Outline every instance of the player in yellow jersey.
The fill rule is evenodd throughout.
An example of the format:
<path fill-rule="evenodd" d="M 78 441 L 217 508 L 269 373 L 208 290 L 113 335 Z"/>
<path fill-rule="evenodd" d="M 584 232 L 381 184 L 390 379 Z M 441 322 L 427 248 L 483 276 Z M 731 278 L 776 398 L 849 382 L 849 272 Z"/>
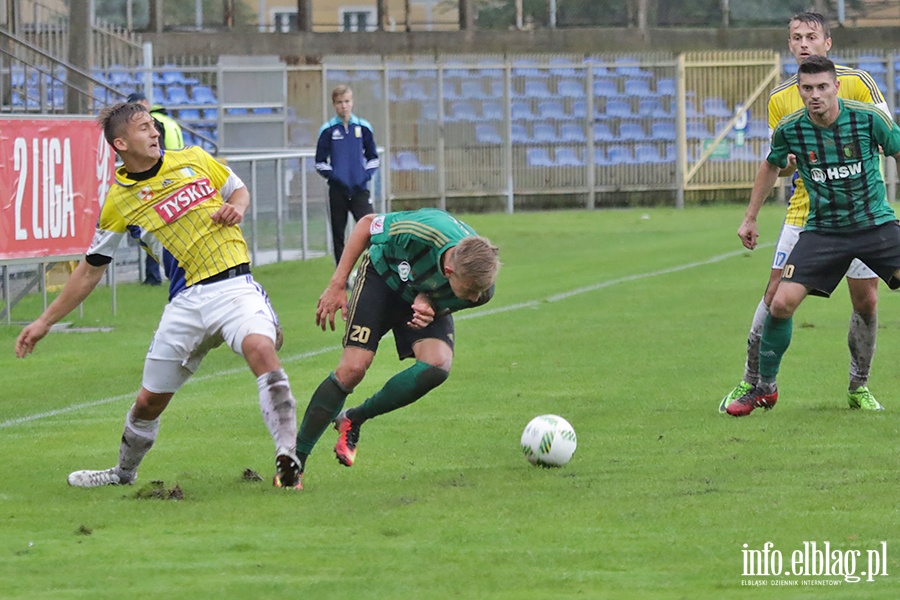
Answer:
<path fill-rule="evenodd" d="M 883 410 L 868 388 L 869 371 L 874 353 L 877 327 L 877 275 L 859 260 L 854 260 L 846 274 L 853 310 L 849 326 L 848 343 L 851 357 L 849 379 L 848 402 L 851 408 Z M 793 192 L 777 244 L 769 280 L 765 293 L 755 312 L 747 342 L 747 356 L 744 376 L 741 382 L 720 401 L 719 410 L 724 413 L 729 404 L 749 391 L 759 380 L 759 348 L 763 324 L 780 281 L 785 262 L 805 226 L 809 211 L 809 198 L 802 179 L 795 175 Z M 799 64 L 812 55 L 826 56 L 833 44 L 828 23 L 820 13 L 804 12 L 793 16 L 789 23 L 789 50 Z M 873 78 L 865 71 L 838 66 L 837 73 L 840 83 L 839 94 L 841 98 L 873 103 L 890 116 L 887 105 Z M 770 136 L 782 118 L 805 107 L 797 87 L 797 74 L 775 88 L 769 95 L 768 108 L 768 120 Z M 787 167 L 780 172 L 781 176 L 793 175 L 796 169 L 795 160 L 792 155 Z M 746 217 L 741 229 L 745 227 L 751 217 Z"/>
<path fill-rule="evenodd" d="M 97 286 L 129 226 L 141 228 L 161 243 L 184 270 L 186 287 L 167 304 L 145 359 L 141 391 L 127 415 L 117 466 L 109 469 L 75 471 L 68 476 L 69 485 L 84 487 L 130 484 L 136 478 L 138 466 L 155 441 L 161 415 L 176 392 L 196 370 L 208 351 L 224 342 L 244 358 L 257 378 L 260 408 L 276 447 L 276 487 L 300 489 L 300 466 L 296 454 L 296 403 L 275 350 L 277 321 L 264 290 L 250 276 L 248 247 L 239 227 L 251 198 L 241 179 L 197 146 L 173 152 L 160 152 L 159 134 L 147 109 L 136 103 L 121 103 L 102 111 L 99 118 L 105 137 L 124 161 L 102 208 L 96 232 L 90 247 L 59 295 L 37 320 L 25 327 L 16 340 L 16 354 L 22 359 L 50 330 L 51 326 L 77 307 Z"/>

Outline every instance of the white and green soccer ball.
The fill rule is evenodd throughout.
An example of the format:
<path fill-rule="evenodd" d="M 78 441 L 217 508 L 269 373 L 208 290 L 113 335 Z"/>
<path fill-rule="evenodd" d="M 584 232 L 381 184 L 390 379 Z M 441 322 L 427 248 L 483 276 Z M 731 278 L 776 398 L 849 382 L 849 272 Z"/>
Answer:
<path fill-rule="evenodd" d="M 546 467 L 561 467 L 567 464 L 572 457 L 577 447 L 577 440 L 575 431 L 568 421 L 557 415 L 548 414 L 536 417 L 530 421 L 525 428 L 521 438 L 521 444 L 525 457 L 531 464 Z"/>

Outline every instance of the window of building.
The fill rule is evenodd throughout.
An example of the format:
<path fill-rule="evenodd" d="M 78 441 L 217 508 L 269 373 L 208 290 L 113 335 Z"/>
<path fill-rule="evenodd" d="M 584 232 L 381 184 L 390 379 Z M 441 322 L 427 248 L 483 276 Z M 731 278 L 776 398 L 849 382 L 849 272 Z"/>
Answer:
<path fill-rule="evenodd" d="M 339 9 L 340 30 L 353 32 L 362 31 L 374 31 L 377 29 L 376 24 L 376 12 L 373 8 L 359 7 Z"/>

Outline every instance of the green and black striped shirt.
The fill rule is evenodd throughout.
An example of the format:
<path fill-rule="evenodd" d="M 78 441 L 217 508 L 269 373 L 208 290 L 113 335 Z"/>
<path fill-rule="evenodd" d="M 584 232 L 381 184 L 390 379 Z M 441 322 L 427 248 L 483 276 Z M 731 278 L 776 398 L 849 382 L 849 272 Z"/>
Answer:
<path fill-rule="evenodd" d="M 428 295 L 436 311 L 455 311 L 483 304 L 489 300 L 493 291 L 493 287 L 475 303 L 456 297 L 453 293 L 449 281 L 444 275 L 441 266 L 441 257 L 445 251 L 454 246 L 466 237 L 477 235 L 472 228 L 442 210 L 426 208 L 420 210 L 389 213 L 377 215 L 370 226 L 370 242 L 369 255 L 373 266 L 391 288 L 399 292 L 404 299 L 412 303 L 418 293 L 424 293 Z"/>
<path fill-rule="evenodd" d="M 879 145 L 888 156 L 900 152 L 900 128 L 874 105 L 839 98 L 840 112 L 838 118 L 826 129 L 812 123 L 805 108 L 788 115 L 779 122 L 773 134 L 772 147 L 767 159 L 769 163 L 782 168 L 786 167 L 788 153 L 796 154 L 798 169 L 806 185 L 810 198 L 810 213 L 806 229 L 829 231 L 864 229 L 895 220 L 895 214 L 886 199 L 885 185 L 880 172 Z"/>

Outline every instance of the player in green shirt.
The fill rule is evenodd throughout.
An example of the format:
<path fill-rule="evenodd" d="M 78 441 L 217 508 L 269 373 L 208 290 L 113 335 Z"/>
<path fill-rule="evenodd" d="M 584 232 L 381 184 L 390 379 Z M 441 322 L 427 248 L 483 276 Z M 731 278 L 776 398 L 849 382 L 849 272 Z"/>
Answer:
<path fill-rule="evenodd" d="M 344 349 L 337 367 L 319 386 L 312 396 L 299 429 L 297 455 L 303 465 L 320 437 L 332 422 L 339 433 L 335 453 L 340 463 L 349 467 L 354 463 L 361 425 L 367 420 L 413 403 L 448 378 L 455 344 L 452 312 L 484 304 L 493 296 L 495 279 L 499 266 L 498 249 L 467 225 L 439 209 L 422 209 L 415 211 L 365 215 L 355 226 L 329 284 L 317 303 L 316 323 L 324 330 L 328 324 L 334 331 L 336 314 L 340 311 L 347 323 L 343 343 Z M 392 330 L 400 359 L 414 357 L 415 364 L 395 375 L 377 392 L 358 406 L 342 411 L 346 398 L 363 379 L 374 358 L 380 339 Z M 345 287 L 352 268 L 362 255 L 356 281 L 348 304 Z"/>
<path fill-rule="evenodd" d="M 791 317 L 808 294 L 828 297 L 838 284 L 854 258 L 860 259 L 893 289 L 900 287 L 900 225 L 886 199 L 885 185 L 879 170 L 879 147 L 900 162 L 900 128 L 878 109 L 871 105 L 837 98 L 839 84 L 834 64 L 826 57 L 814 56 L 800 64 L 798 71 L 798 89 L 806 107 L 781 119 L 774 132 L 771 151 L 757 173 L 746 214 L 738 233 L 745 247 L 755 249 L 758 234 L 756 221 L 760 208 L 774 186 L 780 170 L 786 166 L 788 154 L 796 154 L 797 164 L 810 196 L 810 214 L 806 227 L 786 262 L 781 281 L 764 324 L 760 349 L 760 379 L 758 384 L 727 407 L 726 412 L 734 416 L 746 416 L 756 408 L 771 409 L 777 401 L 776 375 L 791 338 Z"/>

